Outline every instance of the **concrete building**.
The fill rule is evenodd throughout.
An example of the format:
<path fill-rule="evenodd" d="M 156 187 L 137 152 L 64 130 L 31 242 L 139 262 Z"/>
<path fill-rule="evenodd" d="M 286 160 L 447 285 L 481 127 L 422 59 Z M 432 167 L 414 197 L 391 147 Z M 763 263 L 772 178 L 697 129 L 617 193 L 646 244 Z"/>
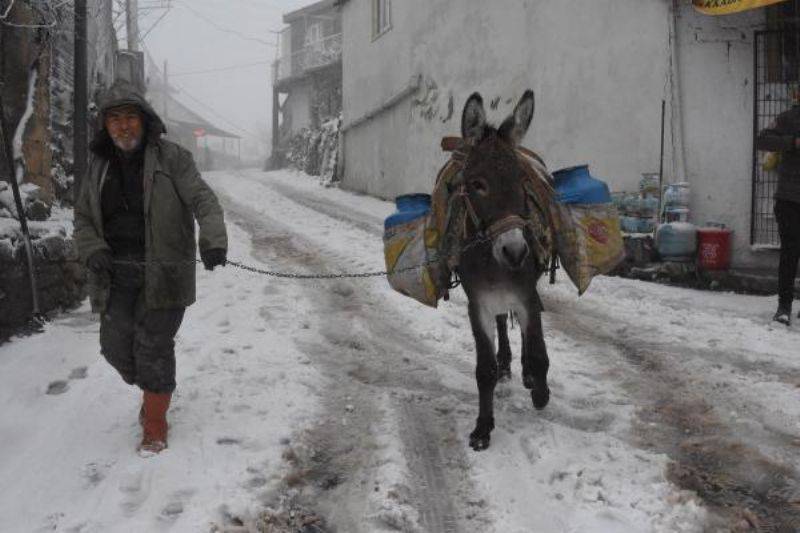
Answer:
<path fill-rule="evenodd" d="M 285 14 L 282 21 L 288 25 L 280 34 L 278 54 L 273 69 L 273 161 L 280 160 L 280 154 L 285 153 L 292 138 L 305 128 L 318 128 L 327 120 L 338 116 L 341 110 L 341 95 L 342 79 L 341 70 L 342 34 L 340 13 L 334 6 L 334 0 L 322 0 L 298 10 Z"/>
<path fill-rule="evenodd" d="M 777 240 L 770 199 L 775 176 L 761 170 L 761 155 L 753 152 L 754 133 L 789 105 L 788 90 L 797 79 L 797 31 L 789 24 L 799 9 L 796 0 L 721 18 L 699 14 L 687 0 L 498 0 L 489 4 L 480 0 L 338 0 L 342 18 L 343 50 L 343 159 L 339 169 L 344 187 L 385 198 L 405 193 L 430 191 L 437 172 L 447 157 L 438 149 L 441 136 L 460 134 L 460 114 L 467 97 L 475 90 L 483 95 L 490 118 L 499 124 L 527 87 L 536 92 L 536 113 L 524 144 L 540 152 L 552 170 L 585 162 L 616 191 L 636 191 L 642 172 L 658 172 L 661 155 L 661 105 L 666 101 L 664 183 L 689 181 L 693 222 L 719 221 L 734 230 L 733 261 L 736 267 L 775 266 Z"/>

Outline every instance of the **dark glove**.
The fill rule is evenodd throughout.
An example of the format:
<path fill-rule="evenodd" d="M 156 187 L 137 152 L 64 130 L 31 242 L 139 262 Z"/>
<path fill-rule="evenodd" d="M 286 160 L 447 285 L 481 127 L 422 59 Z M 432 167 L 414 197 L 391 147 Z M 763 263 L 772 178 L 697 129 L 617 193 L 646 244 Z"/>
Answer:
<path fill-rule="evenodd" d="M 113 257 L 110 251 L 105 249 L 101 249 L 93 253 L 87 260 L 87 266 L 94 274 L 111 273 L 113 270 Z"/>
<path fill-rule="evenodd" d="M 213 248 L 200 252 L 202 262 L 203 262 L 205 269 L 211 271 L 217 266 L 224 266 L 226 263 L 226 250 L 219 248 Z"/>

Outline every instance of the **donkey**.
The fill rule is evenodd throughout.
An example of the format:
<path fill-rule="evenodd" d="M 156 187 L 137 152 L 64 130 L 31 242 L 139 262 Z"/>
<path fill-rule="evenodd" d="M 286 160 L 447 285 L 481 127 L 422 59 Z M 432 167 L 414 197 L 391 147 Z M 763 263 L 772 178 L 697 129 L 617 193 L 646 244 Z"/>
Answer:
<path fill-rule="evenodd" d="M 533 240 L 540 238 L 525 221 L 531 219 L 533 207 L 527 199 L 523 183 L 525 173 L 514 151 L 530 126 L 534 111 L 534 92 L 527 90 L 509 117 L 497 128 L 487 124 L 482 97 L 477 93 L 470 95 L 463 110 L 461 127 L 466 153 L 462 169 L 462 193 L 466 206 L 465 242 L 478 243 L 461 249 L 457 271 L 468 299 L 468 310 L 477 352 L 476 377 L 479 393 L 479 413 L 476 425 L 469 437 L 470 446 L 477 451 L 488 449 L 491 432 L 494 428 L 493 405 L 494 390 L 498 379 L 510 379 L 511 352 L 508 344 L 507 318 L 509 310 L 518 318 L 522 335 L 522 382 L 530 392 L 535 409 L 543 409 L 548 403 L 550 393 L 547 382 L 549 362 L 543 335 L 541 319 L 542 304 L 537 292 L 537 282 L 547 267 L 547 259 Z M 499 349 L 495 356 L 495 329 L 499 334 Z"/>

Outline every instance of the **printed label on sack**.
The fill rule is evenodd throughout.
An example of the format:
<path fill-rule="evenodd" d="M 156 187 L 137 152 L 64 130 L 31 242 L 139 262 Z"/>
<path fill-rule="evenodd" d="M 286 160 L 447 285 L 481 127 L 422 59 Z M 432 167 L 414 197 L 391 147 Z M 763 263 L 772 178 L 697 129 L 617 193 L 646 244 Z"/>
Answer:
<path fill-rule="evenodd" d="M 609 240 L 609 231 L 607 225 L 601 220 L 594 218 L 590 218 L 585 221 L 585 226 L 589 235 L 596 241 L 602 244 L 607 244 Z"/>

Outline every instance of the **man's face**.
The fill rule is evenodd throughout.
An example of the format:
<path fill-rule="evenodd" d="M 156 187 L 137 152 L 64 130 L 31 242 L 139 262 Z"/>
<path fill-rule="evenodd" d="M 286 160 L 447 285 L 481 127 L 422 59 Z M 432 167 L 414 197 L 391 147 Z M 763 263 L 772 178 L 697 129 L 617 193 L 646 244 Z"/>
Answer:
<path fill-rule="evenodd" d="M 130 105 L 109 109 L 104 116 L 104 125 L 116 147 L 122 151 L 127 153 L 135 151 L 141 145 L 143 137 L 143 122 L 141 112 L 136 106 Z"/>

